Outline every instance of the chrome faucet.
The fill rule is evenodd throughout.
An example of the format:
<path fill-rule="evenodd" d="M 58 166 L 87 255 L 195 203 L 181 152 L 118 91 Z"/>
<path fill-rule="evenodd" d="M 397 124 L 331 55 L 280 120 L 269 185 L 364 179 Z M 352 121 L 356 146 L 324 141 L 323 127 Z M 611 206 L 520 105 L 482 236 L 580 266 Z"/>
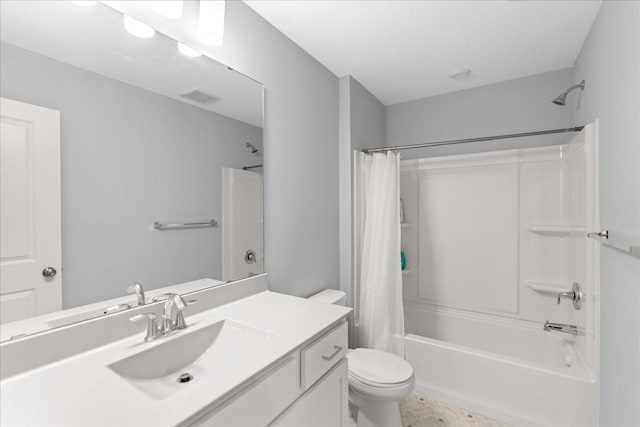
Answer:
<path fill-rule="evenodd" d="M 168 296 L 164 306 L 163 321 L 163 329 L 164 335 L 174 330 L 185 329 L 187 326 L 184 317 L 183 310 L 187 305 L 183 298 L 179 294 L 170 293 Z M 175 320 L 173 316 L 174 306 L 175 308 Z"/>
<path fill-rule="evenodd" d="M 138 306 L 145 305 L 146 303 L 144 290 L 141 284 L 136 282 L 132 282 L 127 289 L 127 294 L 136 294 L 137 296 L 138 302 Z"/>
<path fill-rule="evenodd" d="M 157 302 L 161 297 L 166 297 L 162 318 L 162 322 L 158 324 L 155 313 L 144 313 L 131 317 L 129 320 L 133 322 L 148 319 L 145 341 L 150 341 L 170 335 L 174 331 L 188 328 L 184 316 L 183 311 L 187 304 L 180 295 L 173 293 L 169 293 L 156 296 L 152 301 Z M 191 303 L 195 302 L 195 299 L 188 302 Z"/>
<path fill-rule="evenodd" d="M 562 297 L 570 299 L 573 303 L 573 305 L 576 310 L 580 310 L 582 307 L 582 301 L 584 298 L 584 294 L 581 289 L 580 285 L 577 283 L 573 283 L 571 291 L 564 292 L 557 294 L 557 304 L 559 305 Z"/>
<path fill-rule="evenodd" d="M 544 331 L 555 331 L 565 333 L 572 335 L 578 335 L 578 329 L 576 325 L 565 324 L 559 323 L 552 323 L 547 320 L 544 325 Z"/>

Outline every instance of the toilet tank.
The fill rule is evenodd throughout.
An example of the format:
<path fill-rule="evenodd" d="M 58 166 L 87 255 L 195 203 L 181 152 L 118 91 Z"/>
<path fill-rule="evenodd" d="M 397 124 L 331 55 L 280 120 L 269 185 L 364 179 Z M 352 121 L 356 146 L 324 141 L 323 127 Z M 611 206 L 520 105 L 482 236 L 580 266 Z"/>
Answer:
<path fill-rule="evenodd" d="M 330 289 L 325 289 L 307 298 L 308 299 L 325 303 L 340 305 L 344 306 L 346 302 L 346 293 L 342 291 L 338 290 Z"/>

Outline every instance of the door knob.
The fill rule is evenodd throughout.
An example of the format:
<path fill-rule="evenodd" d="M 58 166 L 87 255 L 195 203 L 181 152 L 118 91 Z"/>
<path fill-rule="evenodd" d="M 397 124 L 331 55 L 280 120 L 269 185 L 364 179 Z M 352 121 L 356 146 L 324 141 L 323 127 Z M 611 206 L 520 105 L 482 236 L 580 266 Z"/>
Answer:
<path fill-rule="evenodd" d="M 57 274 L 57 270 L 55 268 L 51 267 L 47 267 L 42 270 L 42 275 L 47 278 L 49 278 L 53 277 Z"/>

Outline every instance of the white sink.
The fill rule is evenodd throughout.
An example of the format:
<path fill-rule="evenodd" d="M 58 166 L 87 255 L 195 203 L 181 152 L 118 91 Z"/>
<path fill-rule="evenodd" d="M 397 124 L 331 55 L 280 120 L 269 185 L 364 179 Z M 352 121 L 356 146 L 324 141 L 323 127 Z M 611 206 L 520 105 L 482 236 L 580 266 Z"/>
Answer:
<path fill-rule="evenodd" d="M 171 337 L 162 338 L 147 344 L 152 347 L 110 364 L 109 368 L 125 380 L 154 399 L 163 399 L 180 390 L 187 388 L 190 383 L 222 375 L 230 369 L 239 368 L 243 361 L 247 356 L 255 353 L 257 349 L 274 335 L 268 332 L 229 320 L 223 320 L 198 329 L 196 324 Z M 192 379 L 182 383 L 177 380 L 181 374 L 188 374 Z"/>

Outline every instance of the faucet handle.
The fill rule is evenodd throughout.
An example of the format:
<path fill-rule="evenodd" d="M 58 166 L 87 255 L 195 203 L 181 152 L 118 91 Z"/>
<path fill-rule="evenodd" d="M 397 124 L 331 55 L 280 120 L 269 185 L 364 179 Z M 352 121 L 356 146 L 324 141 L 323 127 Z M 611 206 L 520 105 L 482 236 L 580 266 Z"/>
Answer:
<path fill-rule="evenodd" d="M 173 299 L 175 306 L 176 304 L 177 309 L 181 310 L 185 308 L 188 305 L 182 297 L 182 296 L 178 294 L 174 294 L 170 297 Z"/>
<path fill-rule="evenodd" d="M 564 297 L 568 298 L 572 300 L 574 299 L 574 292 L 572 291 L 568 291 L 566 292 L 558 293 L 557 296 L 557 305 L 560 305 L 561 301 L 561 298 Z"/>
<path fill-rule="evenodd" d="M 559 305 L 563 296 L 569 299 L 573 302 L 573 305 L 576 310 L 580 310 L 582 307 L 584 295 L 580 286 L 578 283 L 573 283 L 572 288 L 570 291 L 559 293 L 557 296 L 557 304 Z"/>
<path fill-rule="evenodd" d="M 185 329 L 187 326 L 186 322 L 184 318 L 184 313 L 183 315 L 182 311 L 178 311 L 176 315 L 176 318 L 174 323 L 173 324 L 173 328 L 174 330 Z"/>
<path fill-rule="evenodd" d="M 170 293 L 162 293 L 157 295 L 152 298 L 152 302 L 156 302 L 166 300 L 174 294 Z"/>
<path fill-rule="evenodd" d="M 176 294 L 173 293 L 164 293 L 156 295 L 152 298 L 152 302 L 164 301 Z M 185 306 L 188 306 L 193 304 L 197 302 L 197 300 L 195 299 L 185 300 L 181 298 Z"/>
<path fill-rule="evenodd" d="M 161 331 L 156 321 L 156 317 L 157 317 L 155 313 L 143 313 L 132 317 L 128 320 L 135 322 L 145 319 L 148 319 L 147 329 L 146 334 L 145 341 L 150 341 L 155 339 L 161 336 Z"/>
<path fill-rule="evenodd" d="M 179 294 L 173 294 L 172 298 L 176 307 L 176 316 L 175 320 L 172 325 L 173 329 L 177 330 L 180 329 L 185 329 L 187 326 L 186 322 L 184 318 L 184 314 L 183 312 L 184 308 L 188 306 L 188 304 Z"/>
<path fill-rule="evenodd" d="M 187 326 L 184 316 L 183 309 L 195 303 L 198 300 L 193 299 L 186 301 L 181 297 L 179 295 L 177 299 L 182 302 L 175 305 L 179 310 L 177 310 L 175 322 L 172 324 L 173 329 L 185 329 Z M 182 306 L 179 305 L 182 304 Z"/>

